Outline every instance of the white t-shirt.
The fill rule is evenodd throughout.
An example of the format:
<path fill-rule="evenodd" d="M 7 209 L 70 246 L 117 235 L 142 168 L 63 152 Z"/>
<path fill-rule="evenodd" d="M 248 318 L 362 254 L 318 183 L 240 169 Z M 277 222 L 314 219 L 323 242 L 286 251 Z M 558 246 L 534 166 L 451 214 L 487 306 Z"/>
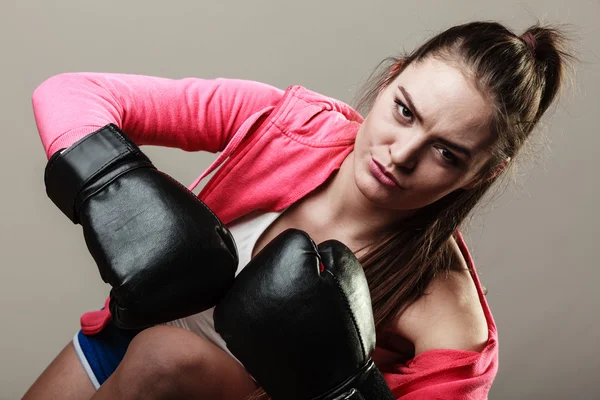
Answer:
<path fill-rule="evenodd" d="M 261 213 L 256 212 L 249 214 L 235 221 L 228 228 L 234 239 L 237 247 L 239 260 L 238 268 L 235 274 L 237 276 L 240 272 L 249 262 L 251 258 L 252 252 L 259 237 L 277 218 L 284 210 L 275 212 Z M 214 328 L 213 307 L 200 313 L 166 323 L 166 325 L 177 326 L 191 331 L 213 343 L 230 355 L 235 358 L 227 348 L 224 341 Z"/>

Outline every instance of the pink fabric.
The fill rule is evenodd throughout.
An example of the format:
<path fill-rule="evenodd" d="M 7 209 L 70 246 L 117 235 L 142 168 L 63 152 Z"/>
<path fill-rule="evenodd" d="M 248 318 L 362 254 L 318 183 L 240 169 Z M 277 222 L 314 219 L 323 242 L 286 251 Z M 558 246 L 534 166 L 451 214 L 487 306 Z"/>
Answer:
<path fill-rule="evenodd" d="M 215 153 L 222 150 L 242 124 L 254 113 L 277 103 L 284 91 L 253 81 L 219 79 L 205 80 L 190 78 L 178 80 L 136 75 L 88 73 L 67 73 L 51 77 L 38 86 L 32 96 L 33 109 L 39 133 L 48 158 L 58 149 L 67 147 L 86 135 L 109 123 L 113 123 L 130 136 L 139 145 L 149 145 L 175 147 L 188 151 L 204 150 Z"/>
<path fill-rule="evenodd" d="M 275 211 L 287 207 L 323 183 L 340 165 L 353 148 L 354 138 L 363 118 L 347 104 L 294 85 L 284 91 L 257 82 L 226 79 L 204 80 L 193 78 L 178 80 L 135 75 L 92 73 L 59 74 L 47 80 L 36 89 L 33 96 L 34 111 L 38 128 L 47 157 L 60 148 L 68 146 L 87 134 L 111 122 L 117 125 L 138 144 L 170 146 L 190 151 L 204 150 L 222 153 L 215 162 L 190 188 L 195 187 L 200 180 L 214 169 L 219 169 L 198 195 L 226 224 L 254 210 Z M 489 328 L 488 344 L 482 352 L 451 350 L 433 350 L 422 353 L 406 363 L 389 366 L 379 366 L 394 394 L 401 399 L 486 399 L 498 367 L 497 329 L 463 237 L 458 233 L 458 244 L 472 272 Z M 97 333 L 109 322 L 110 314 L 107 308 L 82 315 L 82 330 L 89 334 Z"/>
<path fill-rule="evenodd" d="M 461 233 L 457 232 L 456 239 L 460 249 L 470 269 L 488 325 L 488 342 L 485 348 L 480 352 L 444 349 L 425 351 L 406 363 L 380 368 L 393 392 L 397 397 L 406 400 L 437 399 L 454 399 L 475 400 L 486 399 L 498 369 L 498 336 L 495 322 L 485 296 L 471 256 Z"/>

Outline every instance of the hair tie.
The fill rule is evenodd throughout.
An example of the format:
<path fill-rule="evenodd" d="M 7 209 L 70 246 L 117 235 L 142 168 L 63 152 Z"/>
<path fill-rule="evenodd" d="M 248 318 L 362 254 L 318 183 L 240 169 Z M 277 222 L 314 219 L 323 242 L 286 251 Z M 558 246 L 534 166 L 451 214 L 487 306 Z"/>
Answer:
<path fill-rule="evenodd" d="M 525 32 L 521 37 L 521 38 L 529 49 L 532 55 L 535 56 L 536 40 L 532 33 L 530 32 Z"/>

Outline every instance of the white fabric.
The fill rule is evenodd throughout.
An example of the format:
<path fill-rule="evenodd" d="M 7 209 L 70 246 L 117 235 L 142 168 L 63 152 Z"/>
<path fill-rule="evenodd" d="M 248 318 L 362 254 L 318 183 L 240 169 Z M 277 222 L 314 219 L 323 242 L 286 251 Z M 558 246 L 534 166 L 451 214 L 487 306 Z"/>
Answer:
<path fill-rule="evenodd" d="M 233 224 L 228 227 L 235 241 L 238 250 L 239 262 L 236 276 L 247 265 L 251 258 L 252 252 L 259 237 L 277 218 L 284 210 L 266 213 L 252 213 L 237 220 Z M 177 326 L 191 331 L 208 340 L 235 358 L 227 348 L 225 342 L 215 330 L 213 317 L 214 307 L 203 312 L 169 322 L 165 325 Z"/>
<path fill-rule="evenodd" d="M 72 341 L 77 355 L 93 385 L 96 390 L 99 390 L 100 384 L 93 371 L 80 345 L 78 337 L 80 332 L 77 332 L 74 336 Z"/>

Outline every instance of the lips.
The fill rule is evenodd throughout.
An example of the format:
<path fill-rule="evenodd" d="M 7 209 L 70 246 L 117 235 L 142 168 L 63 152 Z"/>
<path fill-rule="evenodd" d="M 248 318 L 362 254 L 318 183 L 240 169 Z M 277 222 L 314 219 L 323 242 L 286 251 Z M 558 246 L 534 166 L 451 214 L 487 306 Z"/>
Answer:
<path fill-rule="evenodd" d="M 370 166 L 371 171 L 375 178 L 379 180 L 383 184 L 387 186 L 394 187 L 402 187 L 398 183 L 395 177 L 391 173 L 387 172 L 383 166 L 379 163 L 373 159 L 371 159 Z"/>

